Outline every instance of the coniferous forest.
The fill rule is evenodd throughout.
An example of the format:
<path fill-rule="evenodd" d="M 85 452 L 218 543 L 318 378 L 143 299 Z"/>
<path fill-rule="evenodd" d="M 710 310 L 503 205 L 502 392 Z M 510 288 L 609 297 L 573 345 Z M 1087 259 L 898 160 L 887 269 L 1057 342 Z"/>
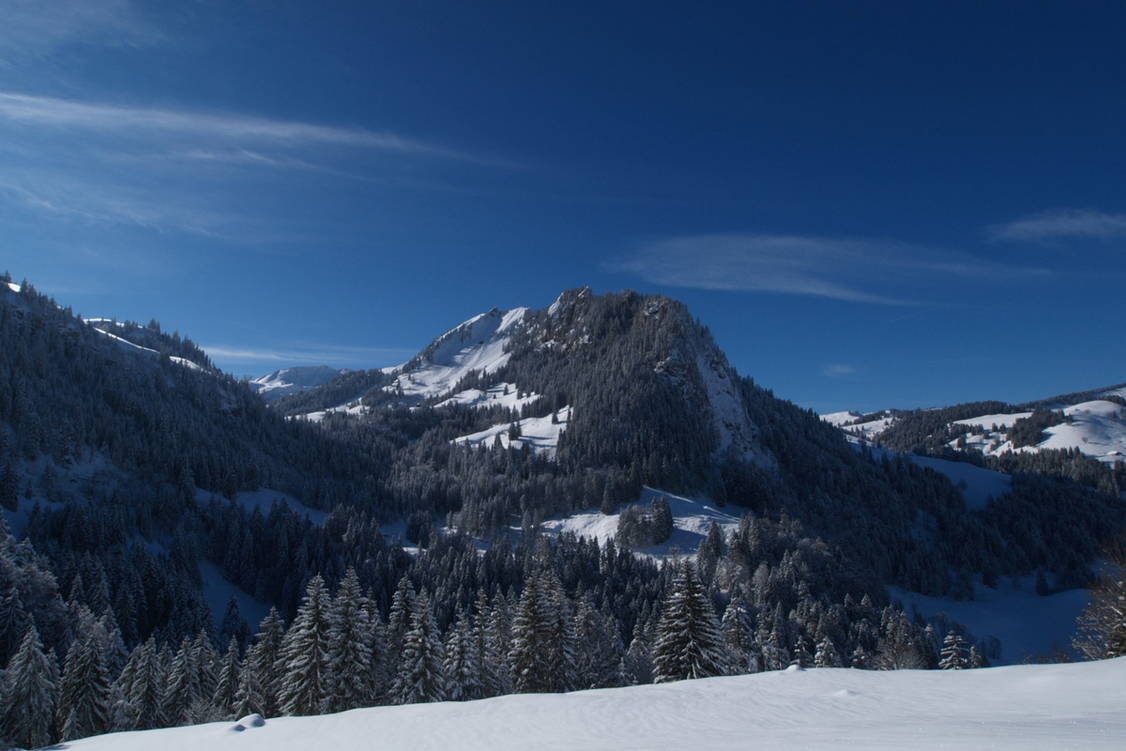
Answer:
<path fill-rule="evenodd" d="M 733 371 L 707 331 L 681 304 L 666 298 L 570 291 L 550 310 L 528 312 L 505 345 L 506 359 L 495 371 L 471 371 L 444 393 L 411 397 L 392 374 L 359 370 L 267 406 L 247 385 L 220 372 L 188 337 L 164 332 L 159 323 L 85 322 L 25 282 L 15 291 L 0 285 L 0 578 L 0 739 L 29 748 L 115 730 L 143 729 L 242 717 L 335 712 L 365 706 L 484 698 L 509 693 L 557 692 L 781 669 L 791 665 L 872 669 L 981 667 L 997 657 L 998 645 L 957 623 L 928 621 L 891 600 L 887 586 L 949 598 L 972 598 L 975 583 L 1038 575 L 1048 590 L 1094 583 L 1093 565 L 1126 521 L 1117 493 L 1122 469 L 1090 469 L 1076 456 L 1014 454 L 991 465 L 1011 476 L 1011 491 L 973 509 L 950 479 L 892 452 L 857 449 L 835 428 Z M 666 499 L 638 505 L 643 487 L 710 498 L 738 522 L 725 529 L 713 523 L 695 549 L 651 557 L 644 549 L 668 541 L 675 525 Z M 620 517 L 615 537 L 599 540 L 545 530 L 545 520 L 594 510 Z M 537 452 L 520 440 L 523 420 L 555 418 L 565 406 L 572 412 L 553 452 Z M 517 385 L 519 408 L 444 404 L 445 396 L 502 383 Z M 205 592 L 214 573 L 269 610 L 261 622 L 250 622 L 233 598 L 218 611 Z M 934 440 L 951 418 L 946 414 L 906 420 L 892 438 L 909 451 Z M 454 439 L 507 423 L 506 437 L 477 448 Z M 241 494 L 265 489 L 292 500 L 267 506 L 240 503 Z M 423 368 L 459 332 L 455 328 L 403 368 Z M 1031 438 L 1062 417 L 1049 409 L 1019 428 Z M 353 400 L 364 409 L 326 413 L 318 423 L 300 416 Z"/>

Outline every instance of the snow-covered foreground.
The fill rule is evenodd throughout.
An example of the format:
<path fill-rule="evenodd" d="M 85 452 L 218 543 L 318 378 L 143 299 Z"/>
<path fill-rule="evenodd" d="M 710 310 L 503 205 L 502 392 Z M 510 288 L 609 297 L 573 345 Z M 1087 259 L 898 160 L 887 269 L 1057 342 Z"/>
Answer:
<path fill-rule="evenodd" d="M 1092 663 L 1009 667 L 963 671 L 908 671 L 882 672 L 841 669 L 812 669 L 563 694 L 515 695 L 480 701 L 366 709 L 319 717 L 270 719 L 262 726 L 236 730 L 231 722 L 165 730 L 107 735 L 64 744 L 75 751 L 195 751 L 303 751 L 323 748 L 342 749 L 500 751 L 599 749 L 691 749 L 699 751 L 742 749 L 886 749 L 922 751 L 928 749 L 1126 749 L 1126 658 Z"/>

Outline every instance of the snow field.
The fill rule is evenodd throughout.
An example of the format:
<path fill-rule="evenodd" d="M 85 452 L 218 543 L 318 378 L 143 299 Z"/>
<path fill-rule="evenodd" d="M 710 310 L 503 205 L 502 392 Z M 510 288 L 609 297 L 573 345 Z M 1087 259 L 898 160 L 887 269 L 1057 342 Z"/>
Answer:
<path fill-rule="evenodd" d="M 999 751 L 1038 751 L 1044 749 L 1122 750 L 1126 743 L 1126 657 L 1102 662 L 1022 666 L 960 671 L 866 671 L 847 669 L 794 670 L 563 694 L 510 695 L 486 700 L 360 709 L 334 715 L 269 719 L 256 728 L 251 717 L 244 721 L 99 736 L 66 744 L 72 751 L 195 751 L 302 751 L 325 748 L 342 749 L 498 751 L 626 749 L 716 751 L 738 749 L 827 751 L 845 748 L 870 750 L 995 749 Z"/>

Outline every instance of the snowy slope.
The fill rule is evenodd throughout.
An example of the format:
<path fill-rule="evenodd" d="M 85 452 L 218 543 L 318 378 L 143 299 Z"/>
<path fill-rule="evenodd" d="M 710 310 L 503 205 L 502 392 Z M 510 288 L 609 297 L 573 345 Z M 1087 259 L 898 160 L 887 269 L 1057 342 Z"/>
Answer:
<path fill-rule="evenodd" d="M 124 350 L 137 354 L 158 358 L 161 354 L 153 349 L 136 344 L 107 330 L 106 326 L 115 325 L 123 328 L 127 324 L 103 318 L 88 318 L 83 321 L 91 326 L 91 328 L 114 342 Z M 202 367 L 195 362 L 185 358 L 171 355 L 169 359 L 173 362 L 193 370 L 203 371 Z"/>
<path fill-rule="evenodd" d="M 673 517 L 673 532 L 668 541 L 659 545 L 635 549 L 636 554 L 654 558 L 663 558 L 676 554 L 693 555 L 705 537 L 713 522 L 719 525 L 726 535 L 739 526 L 739 519 L 718 509 L 706 501 L 696 500 L 648 487 L 643 487 L 638 502 L 647 507 L 651 501 L 661 496 L 667 498 Z M 616 536 L 621 507 L 618 512 L 610 515 L 602 514 L 597 508 L 566 516 L 545 520 L 542 524 L 542 531 L 553 536 L 568 533 L 581 537 L 597 539 L 602 545 Z"/>
<path fill-rule="evenodd" d="M 1122 750 L 1126 745 L 1126 658 L 1090 663 L 1018 666 L 964 671 L 865 671 L 845 669 L 795 670 L 564 694 L 512 695 L 472 702 L 380 707 L 317 717 L 268 719 L 260 728 L 245 722 L 240 732 L 233 722 L 95 737 L 67 744 L 72 751 L 306 751 L 310 749 L 384 749 L 388 751 L 526 751 L 621 750 L 730 751 L 734 749 L 836 751 L 843 748 L 869 750 L 997 749 L 1001 751 L 1038 751 L 1042 749 Z"/>
<path fill-rule="evenodd" d="M 274 400 L 288 394 L 296 393 L 320 386 L 345 371 L 340 370 L 327 366 L 300 366 L 281 369 L 249 381 L 249 386 L 267 400 Z"/>
<path fill-rule="evenodd" d="M 1044 449 L 1077 449 L 1087 456 L 1109 463 L 1126 460 L 1126 408 L 1114 402 L 1098 399 L 1064 407 L 1062 413 L 1071 418 L 1071 422 L 1047 428 L 1045 438 L 1036 445 L 1014 448 L 1008 438 L 1007 430 L 1018 419 L 1030 416 L 1032 412 L 988 415 L 957 421 L 957 424 L 984 426 L 986 433 L 967 432 L 964 437 L 965 444 L 988 455 L 995 455 L 1010 451 L 1034 453 Z"/>
<path fill-rule="evenodd" d="M 512 442 L 509 437 L 510 422 L 494 425 L 482 431 L 453 439 L 452 443 L 464 443 L 474 446 L 492 447 L 498 435 L 503 447 L 508 448 L 513 444 L 530 446 L 535 452 L 553 457 L 558 444 L 559 437 L 566 428 L 571 416 L 571 406 L 565 406 L 554 413 L 556 422 L 552 423 L 552 415 L 534 418 L 526 418 L 519 421 L 521 437 Z"/>
<path fill-rule="evenodd" d="M 1051 655 L 1058 649 L 1069 650 L 1071 638 L 1075 632 L 1077 618 L 1089 600 L 1089 591 L 1085 589 L 1072 589 L 1042 596 L 1035 591 L 1035 577 L 1026 577 L 1017 583 L 1005 578 L 993 589 L 976 582 L 973 601 L 932 597 L 888 587 L 892 598 L 901 601 L 908 613 L 915 609 L 927 619 L 940 615 L 963 625 L 978 639 L 997 637 L 1001 651 L 994 664 L 1018 664 L 1029 658 Z"/>
<path fill-rule="evenodd" d="M 484 389 L 468 389 L 457 393 L 435 404 L 434 407 L 441 407 L 458 405 L 474 408 L 485 408 L 498 407 L 517 410 L 540 399 L 540 395 L 533 393 L 521 393 L 516 384 L 502 382 Z"/>
<path fill-rule="evenodd" d="M 960 462 L 908 453 L 902 455 L 877 446 L 872 446 L 865 439 L 848 434 L 847 439 L 858 450 L 865 446 L 875 455 L 902 456 L 916 464 L 930 469 L 947 477 L 962 494 L 967 508 L 979 510 L 985 508 L 989 499 L 998 497 L 1010 491 L 1012 479 L 1010 475 L 983 468 L 966 462 Z"/>
<path fill-rule="evenodd" d="M 496 371 L 508 362 L 510 355 L 505 350 L 513 333 L 523 319 L 529 308 L 520 307 L 509 311 L 492 310 L 474 317 L 447 332 L 437 339 L 413 361 L 405 366 L 393 382 L 383 389 L 389 392 L 400 393 L 405 399 L 417 401 L 447 394 L 471 371 L 487 374 Z"/>

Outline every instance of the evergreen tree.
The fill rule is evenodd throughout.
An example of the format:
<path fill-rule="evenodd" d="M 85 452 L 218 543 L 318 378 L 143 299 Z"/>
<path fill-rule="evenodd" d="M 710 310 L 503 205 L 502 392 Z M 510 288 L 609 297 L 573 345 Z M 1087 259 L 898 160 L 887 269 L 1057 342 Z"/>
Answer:
<path fill-rule="evenodd" d="M 90 633 L 84 638 L 75 640 L 67 654 L 60 690 L 58 709 L 58 717 L 62 740 L 72 740 L 106 732 L 110 729 L 110 719 L 111 683 L 96 633 Z"/>
<path fill-rule="evenodd" d="M 444 671 L 444 658 L 442 644 L 434 618 L 429 597 L 424 591 L 414 599 L 409 628 L 403 639 L 403 647 L 397 675 L 392 690 L 392 696 L 395 703 L 402 704 L 444 701 L 447 697 L 447 681 Z"/>
<path fill-rule="evenodd" d="M 326 711 L 332 686 L 328 652 L 330 620 L 329 616 L 330 600 L 323 578 L 317 574 L 308 584 L 303 601 L 292 624 L 286 633 L 281 649 L 281 659 L 284 671 L 278 691 L 279 710 L 286 715 L 313 715 Z"/>
<path fill-rule="evenodd" d="M 235 714 L 239 716 L 256 713 L 269 718 L 278 714 L 277 696 L 284 672 L 285 665 L 281 658 L 281 650 L 285 632 L 280 616 L 275 608 L 271 609 L 260 625 L 255 643 L 249 649 L 239 677 Z"/>
<path fill-rule="evenodd" d="M 960 670 L 968 667 L 965 642 L 961 635 L 953 631 L 949 631 L 944 639 L 940 655 L 939 668 L 945 670 Z"/>
<path fill-rule="evenodd" d="M 155 639 L 151 636 L 145 643 L 135 648 L 130 661 L 134 665 L 129 682 L 118 682 L 128 704 L 130 724 L 128 729 L 139 730 L 161 727 L 168 723 L 164 712 L 165 672 L 160 653 L 156 646 Z"/>
<path fill-rule="evenodd" d="M 32 748 L 49 745 L 54 738 L 55 712 L 59 681 L 58 667 L 53 656 L 45 651 L 35 626 L 30 626 L 24 636 L 18 650 L 9 663 L 4 677 L 2 694 L 0 692 L 0 735 L 19 746 Z"/>
<path fill-rule="evenodd" d="M 455 625 L 448 630 L 445 646 L 444 670 L 448 680 L 449 691 L 448 700 L 459 701 L 476 699 L 482 696 L 481 674 L 482 670 L 480 657 L 468 615 L 463 614 Z"/>
<path fill-rule="evenodd" d="M 655 683 L 723 675 L 730 671 L 730 658 L 713 608 L 695 572 L 693 564 L 687 558 L 680 567 L 664 604 L 657 630 L 657 640 L 654 652 Z"/>
<path fill-rule="evenodd" d="M 841 667 L 841 661 L 839 654 L 833 641 L 828 635 L 822 634 L 817 643 L 814 658 L 814 665 L 817 667 Z"/>
<path fill-rule="evenodd" d="M 328 652 L 328 668 L 332 683 L 328 711 L 343 711 L 371 704 L 374 699 L 371 641 L 371 626 L 365 601 L 356 572 L 350 567 L 340 584 L 329 613 Z"/>
<path fill-rule="evenodd" d="M 237 703 L 237 692 L 239 685 L 241 662 L 239 652 L 239 644 L 237 636 L 231 635 L 227 649 L 220 661 L 212 703 L 217 713 L 221 719 L 233 719 Z"/>
<path fill-rule="evenodd" d="M 559 676 L 550 674 L 552 670 L 558 668 L 554 655 L 556 645 L 552 643 L 554 619 L 553 614 L 547 611 L 548 602 L 541 592 L 542 581 L 539 576 L 528 576 L 512 621 L 511 646 L 508 658 L 512 674 L 513 690 L 518 693 L 541 693 L 553 691 Z"/>

